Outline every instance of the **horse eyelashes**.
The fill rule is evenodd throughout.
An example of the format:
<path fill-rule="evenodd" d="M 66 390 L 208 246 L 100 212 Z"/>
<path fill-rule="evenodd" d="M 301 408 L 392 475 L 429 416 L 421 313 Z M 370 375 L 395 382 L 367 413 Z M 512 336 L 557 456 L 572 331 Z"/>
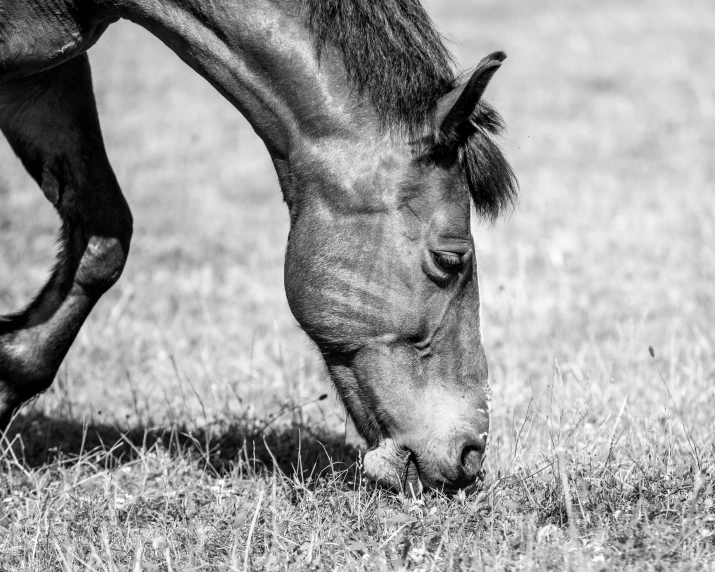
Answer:
<path fill-rule="evenodd" d="M 460 270 L 463 266 L 462 257 L 456 253 L 442 252 L 435 252 L 433 255 L 436 264 L 446 271 L 453 272 Z"/>

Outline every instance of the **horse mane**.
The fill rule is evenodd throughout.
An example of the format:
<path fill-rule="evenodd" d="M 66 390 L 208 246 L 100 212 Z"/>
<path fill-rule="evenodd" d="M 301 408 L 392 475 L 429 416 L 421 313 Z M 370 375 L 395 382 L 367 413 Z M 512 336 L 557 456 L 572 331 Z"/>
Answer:
<path fill-rule="evenodd" d="M 455 75 L 452 68 L 452 58 L 427 14 L 418 0 L 302 0 L 305 5 L 309 27 L 314 37 L 319 58 L 326 45 L 333 45 L 341 52 L 348 77 L 359 95 L 367 95 L 384 121 L 389 124 L 399 122 L 410 127 L 422 125 L 432 112 L 436 100 L 455 87 Z"/>
<path fill-rule="evenodd" d="M 424 135 L 425 124 L 429 126 L 430 135 L 426 140 L 430 146 L 436 139 L 435 111 L 439 99 L 456 87 L 459 79 L 453 69 L 453 58 L 443 43 L 440 35 L 419 0 L 299 0 L 303 5 L 309 29 L 314 37 L 318 59 L 328 45 L 333 46 L 341 53 L 348 79 L 359 96 L 369 98 L 384 125 L 404 128 L 412 136 Z M 480 103 L 472 118 L 477 128 L 476 132 L 459 150 L 457 159 L 479 215 L 492 221 L 516 201 L 518 186 L 514 173 L 494 139 L 504 130 L 503 121 L 495 110 L 485 103 Z"/>

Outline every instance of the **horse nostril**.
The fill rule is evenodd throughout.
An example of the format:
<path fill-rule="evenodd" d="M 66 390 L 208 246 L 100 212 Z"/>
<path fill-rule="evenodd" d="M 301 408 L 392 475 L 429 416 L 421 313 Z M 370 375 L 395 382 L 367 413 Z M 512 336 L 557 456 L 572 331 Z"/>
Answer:
<path fill-rule="evenodd" d="M 486 439 L 476 439 L 469 441 L 463 446 L 460 459 L 463 472 L 466 479 L 473 481 L 481 474 L 483 457 L 486 447 Z"/>

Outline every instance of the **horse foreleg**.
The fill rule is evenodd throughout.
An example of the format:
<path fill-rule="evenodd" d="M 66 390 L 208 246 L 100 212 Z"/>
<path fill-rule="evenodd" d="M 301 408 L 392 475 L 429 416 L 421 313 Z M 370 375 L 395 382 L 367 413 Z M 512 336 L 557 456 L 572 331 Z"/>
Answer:
<path fill-rule="evenodd" d="M 120 276 L 128 253 L 132 229 L 131 214 L 108 161 L 102 139 L 91 82 L 89 63 L 85 54 L 46 72 L 0 84 L 0 127 L 17 155 L 59 213 L 62 223 L 58 261 L 49 280 L 34 301 L 22 312 L 0 318 L 0 431 L 8 423 L 14 409 L 23 402 L 49 387 L 84 321 L 99 298 Z"/>

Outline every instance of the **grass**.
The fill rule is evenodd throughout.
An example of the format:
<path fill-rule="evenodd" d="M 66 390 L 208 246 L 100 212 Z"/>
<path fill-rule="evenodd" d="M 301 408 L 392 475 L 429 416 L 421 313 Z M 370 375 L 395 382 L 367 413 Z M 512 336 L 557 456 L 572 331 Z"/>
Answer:
<path fill-rule="evenodd" d="M 358 440 L 335 399 L 320 399 L 330 389 L 317 355 L 294 324 L 284 299 L 281 270 L 288 220 L 267 154 L 239 114 L 147 33 L 126 23 L 113 26 L 90 54 L 108 151 L 136 218 L 136 232 L 129 263 L 121 282 L 103 298 L 79 337 L 51 390 L 21 412 L 0 455 L 0 570 L 228 570 L 232 569 L 467 570 L 678 570 L 711 569 L 714 558 L 713 449 L 715 390 L 715 171 L 715 102 L 714 53 L 706 49 L 715 33 L 715 9 L 708 0 L 591 3 L 539 0 L 527 4 L 430 0 L 428 5 L 465 68 L 496 48 L 511 55 L 490 86 L 490 98 L 511 124 L 505 145 L 523 186 L 520 207 L 510 219 L 475 231 L 480 266 L 484 328 L 494 394 L 493 431 L 485 489 L 470 497 L 394 495 L 374 488 L 361 477 Z M 57 220 L 41 195 L 5 146 L 0 151 L 0 312 L 18 309 L 42 283 L 50 266 Z"/>

